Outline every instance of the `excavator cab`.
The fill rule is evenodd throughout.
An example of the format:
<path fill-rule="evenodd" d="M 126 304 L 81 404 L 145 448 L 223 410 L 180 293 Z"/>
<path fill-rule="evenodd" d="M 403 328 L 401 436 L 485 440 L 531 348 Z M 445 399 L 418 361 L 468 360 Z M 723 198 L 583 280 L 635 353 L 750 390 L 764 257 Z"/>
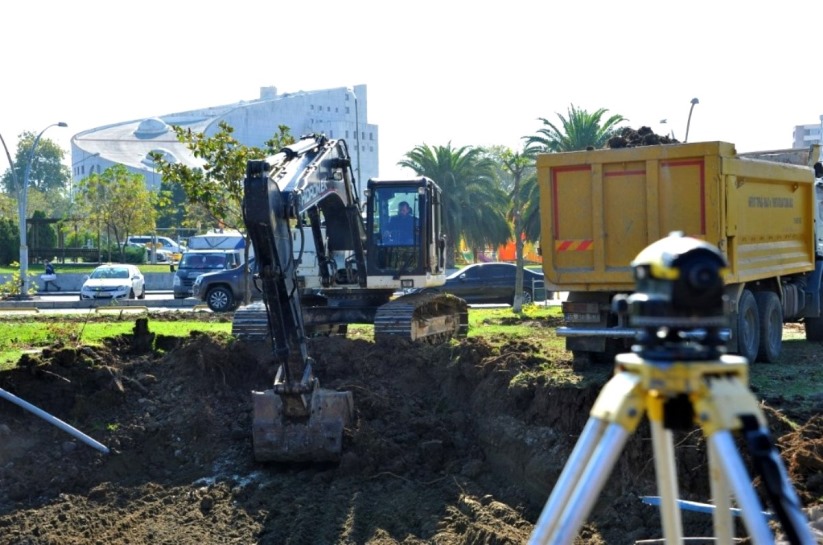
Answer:
<path fill-rule="evenodd" d="M 367 253 L 370 257 L 367 266 L 368 287 L 394 288 L 398 290 L 441 286 L 445 278 L 445 243 L 442 234 L 442 226 L 440 189 L 434 181 L 424 176 L 415 179 L 398 181 L 375 179 L 369 180 L 366 193 L 367 201 Z"/>

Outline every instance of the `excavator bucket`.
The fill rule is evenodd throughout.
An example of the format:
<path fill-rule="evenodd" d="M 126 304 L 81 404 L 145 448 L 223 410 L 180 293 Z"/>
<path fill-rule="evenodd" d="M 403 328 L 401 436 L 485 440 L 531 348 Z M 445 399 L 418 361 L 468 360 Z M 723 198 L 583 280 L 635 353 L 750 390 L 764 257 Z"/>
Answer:
<path fill-rule="evenodd" d="M 342 452 L 342 440 L 344 428 L 350 424 L 353 419 L 353 398 L 351 392 L 342 392 L 317 388 L 310 394 L 308 418 L 299 419 L 287 417 L 283 400 L 273 390 L 257 391 L 252 392 L 253 402 L 253 438 L 254 456 L 257 461 L 292 462 L 339 462 Z"/>

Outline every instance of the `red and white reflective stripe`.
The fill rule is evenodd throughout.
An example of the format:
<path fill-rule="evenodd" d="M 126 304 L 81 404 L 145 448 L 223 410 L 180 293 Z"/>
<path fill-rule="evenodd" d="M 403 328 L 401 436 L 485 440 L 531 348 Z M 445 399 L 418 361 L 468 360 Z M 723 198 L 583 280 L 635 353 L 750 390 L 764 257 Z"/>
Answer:
<path fill-rule="evenodd" d="M 568 251 L 588 251 L 593 249 L 593 240 L 589 239 L 584 239 L 582 240 L 559 240 L 555 242 L 555 251 L 561 252 Z"/>

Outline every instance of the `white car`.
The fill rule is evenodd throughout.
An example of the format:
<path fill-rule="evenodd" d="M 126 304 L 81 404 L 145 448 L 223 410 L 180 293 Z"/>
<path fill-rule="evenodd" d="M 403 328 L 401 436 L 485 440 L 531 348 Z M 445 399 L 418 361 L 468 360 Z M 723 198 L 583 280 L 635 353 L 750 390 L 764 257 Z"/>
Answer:
<path fill-rule="evenodd" d="M 107 299 L 133 298 L 144 299 L 146 294 L 144 274 L 134 265 L 128 264 L 107 264 L 96 267 L 83 284 L 80 291 L 80 300 L 95 299 Z"/>

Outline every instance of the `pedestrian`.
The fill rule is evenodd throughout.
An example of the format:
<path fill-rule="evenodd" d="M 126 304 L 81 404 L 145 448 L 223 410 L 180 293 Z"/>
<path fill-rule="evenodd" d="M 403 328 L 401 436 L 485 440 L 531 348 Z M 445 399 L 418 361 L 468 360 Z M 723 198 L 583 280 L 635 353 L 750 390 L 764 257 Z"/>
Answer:
<path fill-rule="evenodd" d="M 40 276 L 44 283 L 44 291 L 49 291 L 49 285 L 51 285 L 58 291 L 62 290 L 56 282 L 57 275 L 53 266 L 49 260 L 45 260 L 44 264 L 45 268 L 44 274 Z"/>

